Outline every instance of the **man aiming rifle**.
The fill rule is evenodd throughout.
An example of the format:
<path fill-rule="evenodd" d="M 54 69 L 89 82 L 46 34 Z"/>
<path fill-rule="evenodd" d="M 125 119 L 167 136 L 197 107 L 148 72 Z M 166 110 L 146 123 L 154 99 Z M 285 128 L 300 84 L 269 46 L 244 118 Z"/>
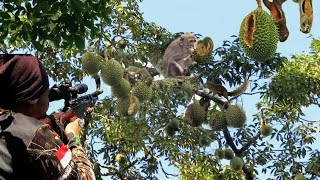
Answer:
<path fill-rule="evenodd" d="M 79 118 L 69 116 L 64 119 L 60 116 L 55 116 L 60 121 L 68 122 L 63 127 L 63 134 L 59 135 L 53 130 L 51 126 L 41 121 L 40 120 L 48 109 L 49 101 L 49 84 L 47 72 L 41 62 L 31 55 L 6 55 L 0 55 L 0 179 L 10 180 L 11 179 L 76 179 L 85 179 L 83 180 L 95 179 L 91 164 L 82 147 L 79 139 L 80 133 Z M 66 136 L 66 142 L 61 141 L 62 135 Z"/>

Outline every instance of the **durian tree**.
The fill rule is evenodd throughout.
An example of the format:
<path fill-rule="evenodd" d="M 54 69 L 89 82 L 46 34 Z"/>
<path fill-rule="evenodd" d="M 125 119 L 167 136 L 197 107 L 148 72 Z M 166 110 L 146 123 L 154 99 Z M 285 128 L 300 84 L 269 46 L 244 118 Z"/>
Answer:
<path fill-rule="evenodd" d="M 239 27 L 239 36 L 231 36 L 229 40 L 224 41 L 222 46 L 213 48 L 213 43 L 207 42 L 207 35 L 197 34 L 204 48 L 205 55 L 193 55 L 198 63 L 190 68 L 196 78 L 192 79 L 169 78 L 161 79 L 154 78 L 162 73 L 158 65 L 167 45 L 181 33 L 172 32 L 142 18 L 142 13 L 139 8 L 140 1 L 135 0 L 123 1 L 118 0 L 72 1 L 29 1 L 20 0 L 16 1 L 0 1 L 0 15 L 3 20 L 0 33 L 0 48 L 2 52 L 9 52 L 18 50 L 36 54 L 45 64 L 53 81 L 68 80 L 78 82 L 87 77 L 94 79 L 99 77 L 111 89 L 111 93 L 101 97 L 93 113 L 88 117 L 83 131 L 82 138 L 98 179 L 158 179 L 160 173 L 169 178 L 186 179 L 253 179 L 272 174 L 278 179 L 311 178 L 319 177 L 320 161 L 319 151 L 314 147 L 320 125 L 315 122 L 311 122 L 303 117 L 305 108 L 309 106 L 320 107 L 320 39 L 314 39 L 311 47 L 312 53 L 283 57 L 279 51 L 275 53 L 276 42 L 272 41 L 272 48 L 266 56 L 255 50 L 254 45 L 269 47 L 260 43 L 267 38 L 262 34 L 252 34 L 249 39 L 253 49 L 244 46 L 243 27 Z M 229 99 L 226 103 L 216 96 L 206 93 L 200 86 L 206 82 L 212 82 L 232 88 L 241 84 L 245 76 L 250 80 L 250 88 L 242 96 Z M 267 12 L 257 9 L 244 18 L 244 23 L 252 18 L 256 18 L 256 33 L 263 33 L 265 27 L 263 23 L 266 18 L 272 26 L 272 18 Z M 255 109 L 249 109 L 241 102 L 253 95 L 260 95 Z M 201 100 L 194 100 L 194 93 L 211 103 L 206 110 L 201 109 Z M 129 66 L 147 70 L 148 75 L 128 72 Z M 245 114 L 249 110 L 256 113 L 252 117 Z M 176 168 L 178 172 L 172 173 L 172 167 Z"/>

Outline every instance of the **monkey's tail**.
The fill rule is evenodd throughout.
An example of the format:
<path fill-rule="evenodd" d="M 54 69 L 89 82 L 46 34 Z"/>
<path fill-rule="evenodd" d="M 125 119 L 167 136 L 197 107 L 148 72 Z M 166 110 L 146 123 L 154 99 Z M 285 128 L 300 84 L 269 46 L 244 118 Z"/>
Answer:
<path fill-rule="evenodd" d="M 246 88 L 247 89 L 249 82 L 248 78 L 246 76 L 244 80 L 244 81 L 239 87 L 234 90 L 230 92 L 228 92 L 228 96 L 238 96 L 245 92 Z"/>

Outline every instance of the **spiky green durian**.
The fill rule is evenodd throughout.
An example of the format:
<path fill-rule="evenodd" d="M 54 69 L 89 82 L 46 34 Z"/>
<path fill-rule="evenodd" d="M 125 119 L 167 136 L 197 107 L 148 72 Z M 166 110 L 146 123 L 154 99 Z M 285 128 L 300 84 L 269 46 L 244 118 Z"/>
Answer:
<path fill-rule="evenodd" d="M 151 87 L 145 82 L 141 81 L 139 82 L 133 86 L 131 91 L 132 95 L 134 95 L 138 98 L 140 102 L 143 102 L 150 99 L 152 95 L 152 91 Z"/>
<path fill-rule="evenodd" d="M 225 151 L 223 149 L 219 148 L 220 149 L 216 149 L 215 154 L 216 157 L 220 159 L 226 158 L 225 157 Z"/>
<path fill-rule="evenodd" d="M 199 142 L 200 146 L 205 147 L 209 146 L 211 144 L 212 140 L 210 136 L 206 134 L 204 135 L 203 135 L 200 137 Z"/>
<path fill-rule="evenodd" d="M 246 115 L 244 110 L 240 105 L 236 104 L 237 105 L 230 105 L 226 111 L 225 114 L 226 119 L 228 126 L 234 127 L 237 128 L 243 127 L 246 121 Z"/>
<path fill-rule="evenodd" d="M 128 80 L 122 78 L 119 83 L 120 84 L 114 85 L 116 86 L 111 86 L 111 94 L 116 97 L 119 98 L 124 98 L 128 96 L 130 92 L 131 88 L 131 86 L 129 82 L 130 81 L 126 81 Z"/>
<path fill-rule="evenodd" d="M 178 130 L 179 126 L 179 122 L 180 123 L 178 119 L 173 119 L 168 123 L 168 127 L 169 126 L 175 130 Z"/>
<path fill-rule="evenodd" d="M 127 158 L 125 157 L 126 156 L 120 153 L 118 154 L 117 154 L 115 158 L 116 162 L 117 162 L 121 165 L 125 164 L 127 162 Z"/>
<path fill-rule="evenodd" d="M 273 57 L 276 51 L 279 38 L 278 31 L 274 18 L 260 7 L 253 11 L 245 17 L 241 24 L 239 35 L 239 40 L 242 47 L 245 53 L 253 60 L 259 62 L 264 62 L 269 59 Z"/>
<path fill-rule="evenodd" d="M 191 112 L 190 116 L 191 114 L 192 123 L 195 127 L 200 126 L 206 119 L 206 113 L 202 106 L 200 104 L 198 100 L 194 100 L 193 104 L 192 102 L 190 109 L 191 107 Z"/>
<path fill-rule="evenodd" d="M 121 98 L 117 99 L 116 106 L 116 110 L 120 115 L 124 116 L 128 116 L 128 111 L 130 104 L 130 98 L 128 97 L 124 98 Z"/>
<path fill-rule="evenodd" d="M 242 170 L 243 164 L 243 160 L 240 158 L 236 156 L 234 156 L 230 161 L 230 166 L 233 170 L 238 171 Z"/>
<path fill-rule="evenodd" d="M 212 129 L 216 131 L 220 131 L 221 130 L 227 126 L 227 123 L 224 113 L 220 111 L 215 111 L 212 115 L 208 121 L 208 123 Z"/>
<path fill-rule="evenodd" d="M 171 137 L 175 135 L 176 131 L 174 128 L 172 128 L 169 124 L 165 126 L 165 131 L 167 135 Z"/>
<path fill-rule="evenodd" d="M 306 180 L 305 176 L 303 174 L 299 173 L 298 175 L 297 173 L 294 179 L 295 180 Z"/>
<path fill-rule="evenodd" d="M 228 148 L 224 150 L 225 152 L 225 159 L 230 160 L 234 157 L 234 151 L 232 149 Z"/>
<path fill-rule="evenodd" d="M 120 49 L 124 49 L 126 47 L 127 43 L 128 42 L 124 39 L 122 39 L 118 41 L 118 46 Z"/>
<path fill-rule="evenodd" d="M 125 116 L 131 116 L 135 115 L 138 111 L 139 107 L 139 103 L 138 101 L 134 101 L 134 96 L 127 96 L 129 97 L 121 98 L 117 99 L 116 106 L 116 110 L 120 115 Z"/>
<path fill-rule="evenodd" d="M 94 76 L 100 71 L 102 62 L 104 61 L 103 57 L 101 57 L 98 53 L 94 52 L 87 52 L 83 54 L 81 58 L 82 62 L 82 66 L 83 70 L 89 74 L 89 75 Z"/>
<path fill-rule="evenodd" d="M 265 137 L 269 136 L 270 135 L 271 135 L 273 130 L 271 125 L 267 124 L 266 125 L 262 125 L 260 128 L 260 132 L 262 136 L 263 135 Z"/>
<path fill-rule="evenodd" d="M 101 77 L 104 83 L 110 86 L 114 86 L 120 83 L 121 80 L 123 76 L 124 70 L 124 69 L 119 62 L 113 59 L 109 59 L 111 60 L 107 60 L 106 63 L 103 64 L 101 70 Z"/>

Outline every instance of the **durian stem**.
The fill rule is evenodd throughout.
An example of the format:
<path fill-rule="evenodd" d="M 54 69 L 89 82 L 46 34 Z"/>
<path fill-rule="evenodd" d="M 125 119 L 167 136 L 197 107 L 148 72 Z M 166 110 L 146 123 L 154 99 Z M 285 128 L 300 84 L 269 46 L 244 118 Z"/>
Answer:
<path fill-rule="evenodd" d="M 256 0 L 257 4 L 258 4 L 258 8 L 262 8 L 261 0 Z"/>

